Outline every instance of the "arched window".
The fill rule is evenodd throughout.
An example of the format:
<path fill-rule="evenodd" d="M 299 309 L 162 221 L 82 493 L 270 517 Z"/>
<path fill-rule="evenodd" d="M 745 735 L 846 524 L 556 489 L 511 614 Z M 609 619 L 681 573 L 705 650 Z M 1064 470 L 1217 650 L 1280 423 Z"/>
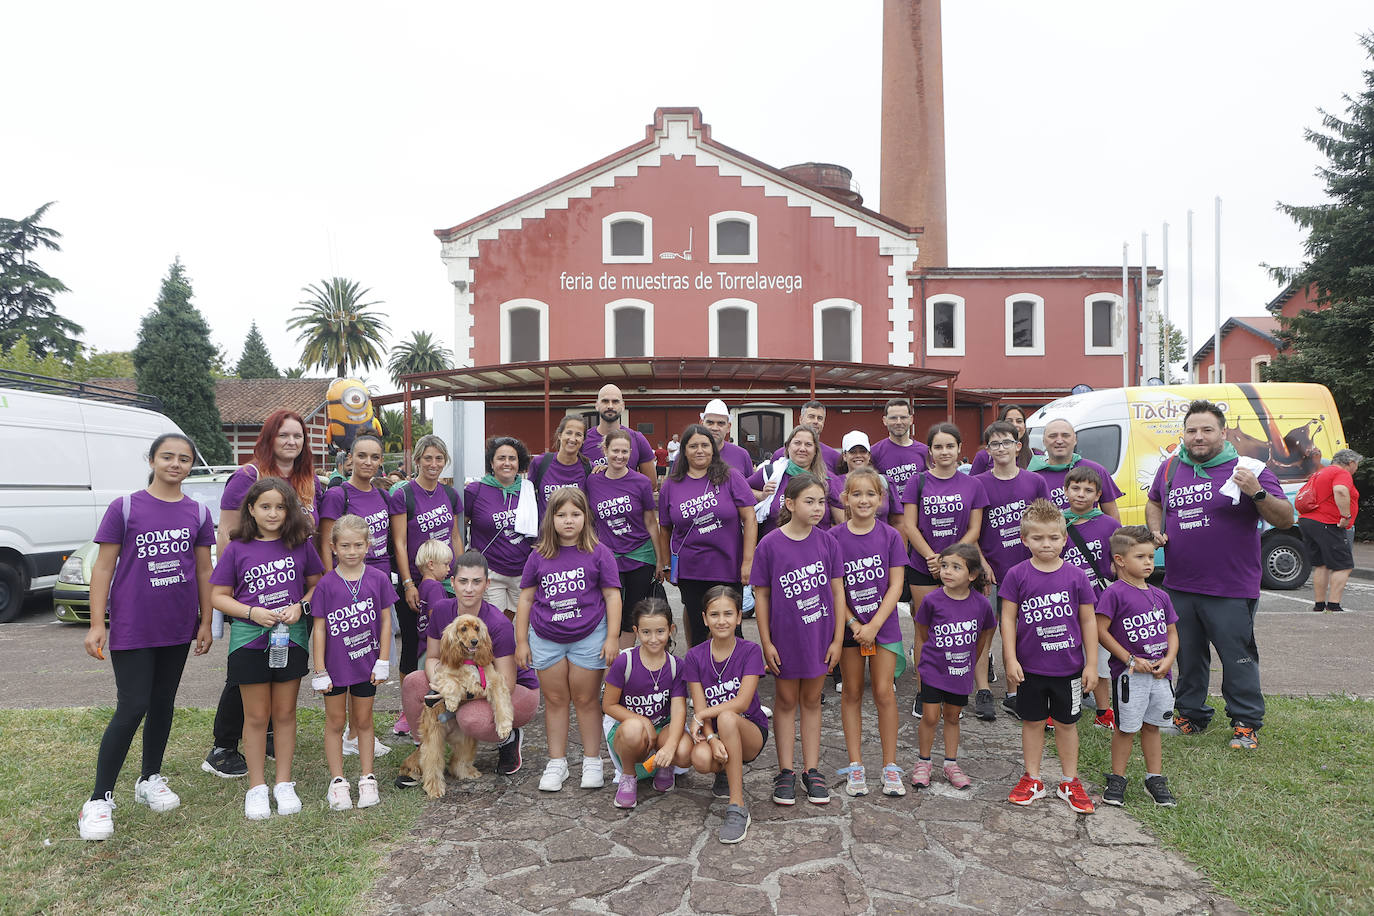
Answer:
<path fill-rule="evenodd" d="M 740 299 L 725 299 L 712 304 L 708 310 L 708 355 L 715 357 L 757 357 L 757 305 L 751 301 Z"/>
<path fill-rule="evenodd" d="M 1044 354 L 1044 299 L 1038 295 L 1027 293 L 1017 293 L 1005 299 L 1005 354 L 1009 356 L 1039 356 Z"/>
<path fill-rule="evenodd" d="M 813 307 L 813 358 L 830 361 L 862 361 L 861 344 L 861 308 L 858 303 L 845 299 L 826 299 L 815 303 Z"/>
<path fill-rule="evenodd" d="M 651 263 L 653 259 L 652 219 L 645 214 L 629 211 L 622 211 L 607 215 L 602 219 L 603 251 L 603 263 Z"/>
<path fill-rule="evenodd" d="M 926 352 L 928 356 L 963 356 L 965 348 L 965 301 L 962 297 L 950 294 L 939 294 L 926 299 Z"/>
<path fill-rule="evenodd" d="M 543 361 L 549 359 L 548 305 L 535 299 L 516 299 L 500 304 L 501 334 L 501 358 L 503 362 Z"/>
<path fill-rule="evenodd" d="M 741 211 L 723 211 L 711 215 L 709 221 L 710 234 L 709 247 L 709 260 L 714 263 L 758 263 L 757 240 L 757 216 Z"/>
<path fill-rule="evenodd" d="M 1124 339 L 1121 310 L 1122 298 L 1118 293 L 1096 293 L 1085 297 L 1084 329 L 1085 333 L 1085 355 L 1114 355 L 1123 353 Z"/>
<path fill-rule="evenodd" d="M 633 358 L 654 355 L 653 338 L 653 304 L 646 301 L 635 299 L 620 299 L 607 304 L 605 308 L 605 356 L 610 357 Z"/>

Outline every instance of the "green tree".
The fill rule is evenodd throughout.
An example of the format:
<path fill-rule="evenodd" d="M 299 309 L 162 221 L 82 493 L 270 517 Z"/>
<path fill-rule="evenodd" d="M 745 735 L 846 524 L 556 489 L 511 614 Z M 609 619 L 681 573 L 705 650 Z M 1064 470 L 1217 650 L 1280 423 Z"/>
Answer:
<path fill-rule="evenodd" d="M 69 290 L 62 282 L 46 273 L 32 256 L 36 250 L 60 251 L 61 233 L 40 223 L 54 202 L 48 202 L 21 220 L 0 218 L 0 351 L 8 351 L 21 337 L 26 338 L 31 351 L 41 357 L 51 353 L 69 362 L 77 357 L 81 346 L 77 338 L 84 330 L 81 326 L 58 314 L 52 296 Z"/>
<path fill-rule="evenodd" d="M 335 369 L 338 378 L 346 377 L 352 368 L 371 369 L 383 365 L 380 347 L 384 347 L 384 336 L 389 330 L 384 320 L 370 309 L 383 303 L 379 301 L 363 302 L 372 292 L 345 278 L 335 277 L 303 288 L 308 297 L 293 310 L 297 314 L 287 324 L 288 328 L 299 332 L 297 340 L 303 344 L 302 363 L 307 368 Z"/>
<path fill-rule="evenodd" d="M 1170 321 L 1167 326 L 1167 350 L 1165 345 L 1166 334 L 1164 317 L 1161 313 L 1158 317 L 1158 334 L 1161 377 L 1166 384 L 1176 384 L 1184 382 L 1187 378 L 1181 378 L 1176 370 L 1176 365 L 1188 357 L 1185 337 L 1182 331 Z"/>
<path fill-rule="evenodd" d="M 1350 446 L 1364 454 L 1374 454 L 1374 333 L 1374 70 L 1365 70 L 1365 88 L 1356 98 L 1345 94 L 1346 110 L 1344 119 L 1320 109 L 1323 131 L 1307 130 L 1304 135 L 1324 156 L 1327 163 L 1316 171 L 1325 183 L 1327 202 L 1314 205 L 1277 205 L 1307 232 L 1304 263 L 1294 272 L 1272 271 L 1276 279 L 1315 289 L 1320 307 L 1283 320 L 1279 335 L 1283 348 L 1263 374 L 1266 379 L 1317 382 L 1332 390 Z M 1374 492 L 1374 462 L 1365 462 L 1356 474 L 1357 486 L 1365 493 Z M 1374 61 L 1374 32 L 1359 38 L 1367 54 Z M 1374 531 L 1374 513 L 1360 513 L 1361 530 Z"/>
<path fill-rule="evenodd" d="M 253 322 L 247 335 L 241 356 L 236 366 L 235 373 L 239 379 L 281 378 L 281 374 L 273 363 L 265 342 L 255 322 Z"/>
<path fill-rule="evenodd" d="M 20 337 L 8 350 L 0 353 L 0 369 L 39 375 L 73 381 L 85 381 L 98 378 L 134 378 L 135 373 L 131 351 L 90 351 L 89 355 L 79 352 L 72 361 L 63 360 L 51 353 L 41 357 L 33 351 L 25 337 Z"/>
<path fill-rule="evenodd" d="M 305 378 L 305 371 L 304 367 L 297 366 L 286 369 L 283 374 L 283 378 Z"/>
<path fill-rule="evenodd" d="M 389 353 L 388 369 L 398 389 L 401 387 L 401 377 L 410 374 L 443 371 L 452 368 L 452 353 L 437 342 L 429 332 L 413 331 L 410 338 L 396 345 Z M 420 399 L 419 404 L 421 422 L 425 419 L 425 399 Z"/>
<path fill-rule="evenodd" d="M 230 464 L 232 453 L 223 434 L 220 415 L 215 398 L 215 383 L 210 369 L 220 354 L 210 339 L 210 329 L 204 318 L 191 302 L 192 286 L 178 257 L 170 267 L 153 310 L 143 317 L 133 358 L 139 392 L 162 398 L 165 411 L 193 440 L 207 460 L 213 464 Z"/>
<path fill-rule="evenodd" d="M 404 427 L 404 409 L 382 409 L 380 418 L 383 429 L 383 446 L 386 453 L 400 453 L 403 449 Z M 412 443 L 422 436 L 432 433 L 432 424 L 418 416 L 413 406 L 411 410 L 412 436 Z"/>

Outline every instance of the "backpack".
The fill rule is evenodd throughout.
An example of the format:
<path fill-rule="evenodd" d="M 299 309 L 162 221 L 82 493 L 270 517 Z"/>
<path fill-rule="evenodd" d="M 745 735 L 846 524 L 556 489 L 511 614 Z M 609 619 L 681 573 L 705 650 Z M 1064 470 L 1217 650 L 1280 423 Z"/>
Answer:
<path fill-rule="evenodd" d="M 536 499 L 542 514 L 545 499 L 540 486 L 551 462 L 556 460 L 554 452 L 547 452 L 531 460 L 530 471 L 530 481 L 535 493 Z M 591 462 L 584 456 L 579 453 L 578 458 L 583 471 L 583 487 L 584 492 L 592 470 Z"/>
<path fill-rule="evenodd" d="M 1316 493 L 1316 482 L 1321 471 L 1311 476 L 1303 485 L 1295 496 L 1294 507 L 1299 515 L 1307 515 L 1315 512 L 1320 505 L 1320 501 Z"/>
<path fill-rule="evenodd" d="M 1088 563 L 1092 571 L 1092 584 L 1099 589 L 1105 589 L 1116 577 L 1112 575 L 1104 575 L 1098 567 L 1096 560 L 1086 546 L 1086 542 L 1082 535 L 1073 524 L 1067 524 L 1067 531 L 1069 536 L 1074 542 L 1076 548 Z"/>
<path fill-rule="evenodd" d="M 411 485 L 415 482 L 412 480 L 402 481 L 401 486 L 405 501 L 406 514 L 408 518 L 414 518 L 416 511 L 416 500 Z M 447 498 L 452 513 L 455 520 L 461 515 L 458 510 L 459 504 L 459 498 L 455 490 L 449 485 L 439 482 L 438 486 L 443 490 Z"/>

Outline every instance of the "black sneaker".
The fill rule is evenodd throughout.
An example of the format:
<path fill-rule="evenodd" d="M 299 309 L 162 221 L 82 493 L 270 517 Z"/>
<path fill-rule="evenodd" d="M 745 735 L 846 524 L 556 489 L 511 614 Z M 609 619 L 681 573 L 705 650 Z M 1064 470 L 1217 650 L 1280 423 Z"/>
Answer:
<path fill-rule="evenodd" d="M 996 675 L 992 657 L 990 654 L 988 660 L 988 682 L 991 684 L 996 682 Z"/>
<path fill-rule="evenodd" d="M 247 773 L 246 761 L 237 749 L 214 747 L 206 757 L 201 766 L 202 770 L 220 777 L 228 779 L 244 777 Z"/>
<path fill-rule="evenodd" d="M 824 777 L 818 769 L 813 768 L 804 772 L 802 778 L 808 801 L 813 804 L 821 805 L 828 804 L 831 799 L 830 789 Z"/>
<path fill-rule="evenodd" d="M 1017 708 L 1016 694 L 1009 694 L 1004 697 L 1002 704 L 1003 708 L 1015 719 L 1021 719 Z"/>
<path fill-rule="evenodd" d="M 1177 802 L 1175 797 L 1168 788 L 1166 776 L 1161 775 L 1146 778 L 1144 783 L 1146 791 L 1150 794 L 1157 806 L 1172 807 L 1176 806 Z"/>
<path fill-rule="evenodd" d="M 796 801 L 796 775 L 794 770 L 786 769 L 780 771 L 773 779 L 774 788 L 772 798 L 775 804 L 787 806 L 793 806 Z"/>
<path fill-rule="evenodd" d="M 498 747 L 498 757 L 497 772 L 502 775 L 513 775 L 521 769 L 522 763 L 523 730 L 518 728 L 513 728 L 508 741 Z"/>
<path fill-rule="evenodd" d="M 401 789 L 413 788 L 420 784 L 419 778 L 415 776 L 406 774 L 401 774 L 395 779 L 394 784 L 396 788 Z"/>
<path fill-rule="evenodd" d="M 986 721 L 994 721 L 996 717 L 995 705 L 991 691 L 987 688 L 976 691 L 975 702 L 975 714 L 977 718 Z"/>
<path fill-rule="evenodd" d="M 1105 786 L 1101 797 L 1104 804 L 1120 807 L 1124 805 L 1125 792 L 1128 781 L 1126 777 L 1109 772 L 1105 777 Z"/>
<path fill-rule="evenodd" d="M 727 774 L 723 771 L 715 773 L 712 789 L 712 795 L 717 798 L 728 798 L 730 794 L 728 779 Z"/>
<path fill-rule="evenodd" d="M 1330 612 L 1337 613 L 1343 612 L 1346 610 L 1338 603 L 1334 603 L 1328 602 L 1326 605 L 1326 610 Z"/>

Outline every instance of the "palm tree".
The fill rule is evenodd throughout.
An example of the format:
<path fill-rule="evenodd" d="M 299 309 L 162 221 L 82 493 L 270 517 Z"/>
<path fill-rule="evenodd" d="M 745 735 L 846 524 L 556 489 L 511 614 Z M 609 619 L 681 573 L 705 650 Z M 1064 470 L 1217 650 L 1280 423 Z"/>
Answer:
<path fill-rule="evenodd" d="M 380 349 L 389 330 L 384 320 L 369 310 L 383 303 L 379 301 L 363 302 L 370 292 L 347 278 L 334 277 L 319 284 L 312 284 L 302 289 L 310 298 L 301 301 L 294 311 L 298 314 L 287 323 L 288 329 L 299 330 L 298 339 L 304 346 L 302 362 L 305 367 L 335 368 L 339 378 L 346 377 L 350 367 L 369 369 L 383 365 Z"/>
<path fill-rule="evenodd" d="M 411 338 L 400 343 L 391 350 L 388 365 L 389 370 L 398 389 L 402 386 L 401 378 L 405 375 L 426 372 L 437 372 L 452 368 L 452 353 L 437 343 L 429 332 L 413 331 Z M 421 423 L 425 420 L 425 400 L 420 398 L 419 405 Z"/>

